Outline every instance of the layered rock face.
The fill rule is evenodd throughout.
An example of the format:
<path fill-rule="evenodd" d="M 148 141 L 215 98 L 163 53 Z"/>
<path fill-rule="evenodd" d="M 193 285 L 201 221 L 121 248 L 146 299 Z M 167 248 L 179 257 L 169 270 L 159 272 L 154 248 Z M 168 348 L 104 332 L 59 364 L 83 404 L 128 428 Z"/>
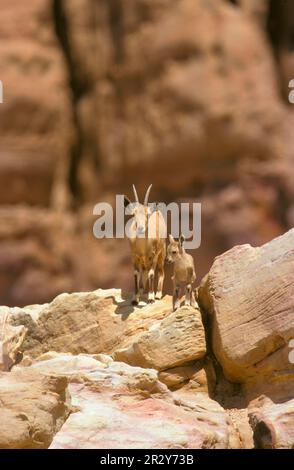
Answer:
<path fill-rule="evenodd" d="M 0 226 L 0 302 L 9 305 L 23 305 L 49 301 L 63 291 L 86 290 L 117 285 L 130 290 L 132 280 L 123 269 L 131 263 L 127 254 L 123 256 L 124 245 L 98 242 L 92 236 L 92 209 L 97 200 L 114 201 L 113 195 L 128 191 L 131 183 L 136 181 L 140 194 L 151 181 L 154 185 L 154 199 L 168 202 L 188 197 L 203 203 L 203 231 L 201 251 L 197 257 L 199 277 L 206 273 L 215 255 L 239 243 L 262 244 L 293 226 L 293 151 L 290 137 L 293 126 L 293 112 L 287 102 L 293 59 L 291 9 L 290 2 L 280 2 L 278 9 L 270 2 L 212 0 L 208 2 L 189 0 L 117 0 L 94 2 L 87 0 L 33 0 L 28 7 L 16 1 L 1 0 L 0 78 L 4 86 L 4 102 L 0 107 L 1 135 L 0 183 L 0 204 L 9 204 L 5 210 L 11 230 L 9 234 Z M 31 205 L 41 206 L 37 218 L 46 219 L 47 236 L 32 232 L 31 221 L 36 215 Z M 60 262 L 43 263 L 43 255 L 49 256 L 51 251 L 61 258 Z M 97 265 L 99 258 L 105 260 L 106 273 L 101 276 Z M 22 219 L 27 236 L 18 238 L 18 226 Z M 57 225 L 54 221 L 56 209 L 63 214 Z M 65 232 L 70 218 L 73 227 L 70 236 Z M 16 285 L 11 289 L 12 275 L 17 277 Z"/>
<path fill-rule="evenodd" d="M 9 370 L 11 366 L 20 360 L 19 352 L 22 347 L 27 330 L 23 325 L 13 326 L 7 322 L 9 313 L 9 309 L 6 307 L 0 307 L 0 371 L 4 370 Z"/>
<path fill-rule="evenodd" d="M 258 249 L 248 245 L 238 246 L 216 258 L 198 293 L 201 311 L 183 307 L 173 313 L 169 295 L 154 304 L 132 308 L 129 295 L 119 289 L 95 290 L 99 286 L 132 288 L 130 258 L 125 241 L 96 241 L 92 235 L 93 205 L 98 199 L 113 202 L 114 194 L 129 191 L 130 184 L 136 181 L 140 195 L 152 181 L 155 201 L 202 201 L 202 244 L 196 255 L 198 277 L 207 272 L 214 256 L 240 243 L 262 244 L 293 226 L 293 144 L 290 138 L 293 126 L 293 113 L 288 101 L 289 83 L 293 69 L 292 5 L 282 1 L 277 14 L 275 2 L 244 0 L 233 2 L 222 0 L 111 0 L 96 2 L 88 0 L 32 0 L 28 3 L 1 0 L 0 78 L 4 86 L 4 103 L 0 105 L 1 148 L 0 163 L 0 303 L 14 307 L 0 307 L 0 448 L 122 448 L 151 447 L 186 448 L 293 447 L 293 365 L 290 359 L 289 341 L 294 338 L 293 309 L 293 230 Z"/>
<path fill-rule="evenodd" d="M 122 279 L 129 279 L 129 271 L 131 267 L 126 240 L 117 241 L 120 247 L 115 260 L 109 255 L 116 245 L 116 240 L 109 241 L 97 240 L 93 237 L 91 223 L 85 221 L 82 214 L 76 216 L 70 213 L 60 213 L 49 209 L 18 207 L 11 210 L 11 205 L 0 208 L 0 215 L 2 222 L 0 229 L 0 294 L 1 304 L 22 306 L 38 302 L 43 303 L 52 299 L 61 292 L 69 292 L 81 290 L 94 289 L 103 283 L 115 285 L 115 268 L 119 265 L 122 272 Z"/>
<path fill-rule="evenodd" d="M 26 368 L 21 368 L 8 373 L 0 372 L 0 399 L 1 403 L 0 414 L 1 423 L 0 428 L 0 449 L 7 449 L 32 448 L 47 448 L 52 440 L 53 436 L 60 428 L 69 414 L 70 409 L 66 400 L 66 395 L 67 379 L 64 377 L 56 377 L 56 375 L 45 375 L 35 370 Z"/>
<path fill-rule="evenodd" d="M 188 448 L 214 447 L 212 448 L 228 448 L 234 436 L 234 430 L 230 435 L 230 424 L 223 409 L 215 402 L 204 395 L 190 400 L 177 398 L 159 381 L 155 370 L 132 367 L 125 364 L 113 361 L 107 356 L 69 356 L 59 355 L 35 364 L 32 368 L 43 371 L 53 371 L 58 375 L 67 375 L 70 382 L 69 389 L 75 411 L 56 435 L 50 447 L 54 449 L 61 448 Z"/>
<path fill-rule="evenodd" d="M 200 312 L 190 307 L 183 307 L 159 322 L 153 324 L 149 330 L 140 335 L 127 346 L 123 349 L 117 350 L 114 355 L 115 359 L 124 361 L 130 364 L 156 368 L 158 370 L 162 370 L 179 366 L 191 361 L 202 359 L 206 354 L 205 334 L 201 319 Z"/>
<path fill-rule="evenodd" d="M 2 363 L 0 399 L 4 405 L 1 410 L 10 425 L 0 425 L 0 447 L 101 448 L 279 448 L 293 448 L 293 401 L 294 367 L 290 352 L 290 340 L 294 338 L 293 253 L 294 229 L 257 249 L 248 245 L 238 246 L 218 257 L 198 290 L 198 299 L 201 311 L 183 305 L 173 313 L 171 296 L 154 303 L 132 306 L 130 295 L 114 289 L 60 295 L 49 304 L 0 309 Z M 9 433 L 13 426 L 18 426 L 18 434 Z"/>
<path fill-rule="evenodd" d="M 50 350 L 71 352 L 76 354 L 83 352 L 91 354 L 96 353 L 111 353 L 117 348 L 123 346 L 128 339 L 134 337 L 171 312 L 171 301 L 170 296 L 152 306 L 146 306 L 143 310 L 131 307 L 131 295 L 124 295 L 119 289 L 110 289 L 84 293 L 60 294 L 51 304 L 30 306 L 23 308 L 10 308 L 10 322 L 15 325 L 24 324 L 28 330 L 22 349 L 25 354 L 33 358 Z"/>
<path fill-rule="evenodd" d="M 0 204 L 21 204 L 25 203 L 46 206 L 50 204 L 56 177 L 60 179 L 70 140 L 71 117 L 69 93 L 66 87 L 66 73 L 62 55 L 52 26 L 53 20 L 50 0 L 33 0 L 28 4 L 15 1 L 1 0 L 1 13 L 2 19 L 0 29 L 1 38 L 0 55 L 1 59 L 0 76 L 4 90 L 4 101 L 0 108 L 1 136 L 0 180 Z"/>
<path fill-rule="evenodd" d="M 286 234 L 259 248 L 253 248 L 248 245 L 238 246 L 216 258 L 210 271 L 204 280 L 199 290 L 199 298 L 210 319 L 213 352 L 222 366 L 225 374 L 229 380 L 245 383 L 249 393 L 251 387 L 268 387 L 268 391 L 292 395 L 294 382 L 294 366 L 289 359 L 289 343 L 294 335 L 294 290 L 293 283 L 294 269 L 294 229 Z"/>
<path fill-rule="evenodd" d="M 266 158 L 277 157 L 283 111 L 275 85 L 273 62 L 263 34 L 241 9 L 235 8 L 225 2 L 214 1 L 206 2 L 186 0 L 168 2 L 162 1 L 134 0 L 125 5 L 120 1 L 111 1 L 95 6 L 89 0 L 63 1 L 68 27 L 68 40 L 72 47 L 73 72 L 79 85 L 85 89 L 78 102 L 77 113 L 82 129 L 83 146 L 81 160 L 86 163 L 87 141 L 94 142 L 99 148 L 99 156 L 104 174 L 103 182 L 113 185 L 129 183 L 138 178 L 138 169 L 142 175 L 147 171 L 154 182 L 169 192 L 191 187 L 195 181 L 221 179 L 217 165 L 228 165 L 228 160 L 236 162 L 228 171 L 234 172 L 244 158 Z M 89 20 L 95 15 L 96 25 L 89 29 Z M 93 53 L 99 55 L 100 61 L 91 61 Z M 107 131 L 112 128 L 120 128 L 119 134 Z M 212 161 L 217 164 L 215 175 L 211 167 Z M 91 128 L 90 121 L 98 123 Z M 203 175 L 210 166 L 209 175 Z M 161 178 L 161 171 L 165 172 L 165 178 Z M 152 171 L 155 163 L 158 171 Z M 268 77 L 266 82 L 260 77 Z M 268 140 L 269 129 L 272 136 Z"/>
<path fill-rule="evenodd" d="M 293 424 L 294 414 L 294 399 L 284 403 L 275 404 L 268 398 L 263 396 L 258 399 L 253 401 L 250 405 L 249 410 L 249 419 L 252 425 L 255 444 L 257 448 L 293 448 L 294 434 Z"/>

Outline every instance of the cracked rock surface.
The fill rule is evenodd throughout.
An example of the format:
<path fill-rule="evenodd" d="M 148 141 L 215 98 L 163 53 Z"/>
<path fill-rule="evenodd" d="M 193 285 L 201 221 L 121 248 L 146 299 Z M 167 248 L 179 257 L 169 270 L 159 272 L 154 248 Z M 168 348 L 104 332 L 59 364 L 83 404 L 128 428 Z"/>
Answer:
<path fill-rule="evenodd" d="M 171 296 L 166 296 L 156 303 L 131 306 L 132 296 L 117 289 L 58 295 L 51 303 L 20 308 L 0 307 L 2 331 L 2 370 L 0 377 L 0 447 L 9 448 L 187 448 L 293 448 L 293 365 L 290 360 L 288 341 L 293 333 L 294 229 L 284 235 L 256 249 L 248 245 L 238 246 L 218 257 L 198 290 L 198 299 L 201 310 L 183 306 L 173 313 Z"/>

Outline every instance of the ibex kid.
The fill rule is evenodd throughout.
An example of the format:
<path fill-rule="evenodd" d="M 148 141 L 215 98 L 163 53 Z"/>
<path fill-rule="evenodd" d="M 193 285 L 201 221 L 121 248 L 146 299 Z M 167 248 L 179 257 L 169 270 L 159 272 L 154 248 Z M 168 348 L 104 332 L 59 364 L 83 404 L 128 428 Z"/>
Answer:
<path fill-rule="evenodd" d="M 185 287 L 185 305 L 190 305 L 193 307 L 197 307 L 197 302 L 195 298 L 195 294 L 193 288 L 193 284 L 196 280 L 196 276 L 193 257 L 185 251 L 183 245 L 185 238 L 182 234 L 177 242 L 172 235 L 169 235 L 169 244 L 167 250 L 167 263 L 174 263 L 173 277 L 172 275 L 173 285 L 173 311 L 180 307 L 180 299 L 181 287 Z"/>

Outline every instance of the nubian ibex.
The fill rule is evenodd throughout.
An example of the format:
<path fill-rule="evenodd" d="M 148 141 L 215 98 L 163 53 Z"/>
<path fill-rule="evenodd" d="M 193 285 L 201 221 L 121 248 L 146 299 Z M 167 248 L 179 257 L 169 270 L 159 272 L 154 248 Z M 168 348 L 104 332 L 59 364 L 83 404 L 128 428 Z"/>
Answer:
<path fill-rule="evenodd" d="M 173 277 L 172 275 L 173 285 L 173 311 L 180 307 L 180 299 L 181 287 L 185 287 L 185 305 L 190 305 L 193 307 L 197 306 L 193 284 L 196 279 L 195 267 L 193 257 L 185 251 L 183 244 L 185 239 L 185 238 L 182 234 L 177 242 L 172 235 L 169 235 L 169 244 L 167 250 L 167 263 L 174 263 Z"/>
<path fill-rule="evenodd" d="M 124 203 L 126 208 L 128 205 L 128 213 L 133 216 L 131 223 L 127 232 L 127 236 L 130 243 L 134 268 L 135 294 L 134 292 L 133 305 L 138 304 L 143 295 L 144 291 L 148 289 L 148 302 L 154 302 L 155 299 L 161 299 L 164 279 L 164 266 L 166 254 L 166 224 L 162 213 L 156 208 L 156 204 L 148 204 L 149 195 L 152 185 L 149 186 L 146 192 L 143 205 L 140 203 L 135 186 L 133 184 L 133 190 L 135 198 L 135 202 L 131 203 L 127 196 L 124 197 Z M 154 291 L 154 281 L 156 269 L 158 269 L 158 282 L 156 295 Z"/>

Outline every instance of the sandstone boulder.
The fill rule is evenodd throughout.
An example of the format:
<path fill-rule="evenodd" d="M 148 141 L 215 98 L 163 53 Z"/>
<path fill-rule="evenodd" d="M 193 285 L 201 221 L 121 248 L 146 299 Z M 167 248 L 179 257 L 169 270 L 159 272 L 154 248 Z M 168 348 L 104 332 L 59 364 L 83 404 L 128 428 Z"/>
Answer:
<path fill-rule="evenodd" d="M 36 370 L 28 368 L 17 368 L 11 372 L 0 372 L 0 449 L 38 448 L 47 448 L 51 442 L 54 434 L 59 430 L 69 413 L 69 406 L 67 403 L 66 395 L 67 379 L 61 376 L 57 377 L 49 374 L 44 374 Z"/>
<path fill-rule="evenodd" d="M 289 449 L 294 448 L 294 399 L 285 402 L 275 403 L 267 397 L 262 396 L 249 404 L 249 417 L 253 432 L 254 441 L 257 448 L 262 448 Z"/>
<path fill-rule="evenodd" d="M 125 363 L 113 362 L 110 357 L 103 355 L 92 356 L 83 354 L 76 356 L 51 353 L 42 357 L 29 368 L 50 374 L 54 371 L 55 375 L 68 376 L 69 386 L 74 411 L 56 435 L 50 448 L 98 448 L 102 449 L 131 448 L 228 448 L 233 441 L 238 446 L 238 441 L 225 412 L 220 405 L 203 394 L 194 394 L 190 398 L 186 396 L 175 396 L 159 381 L 155 370 L 129 366 Z"/>
<path fill-rule="evenodd" d="M 248 415 L 248 408 L 243 408 L 237 407 L 239 408 L 232 408 L 226 409 L 226 411 L 230 421 L 235 429 L 239 438 L 241 442 L 242 448 L 249 449 L 254 448 L 253 433 L 252 429 L 249 422 Z"/>
<path fill-rule="evenodd" d="M 122 347 L 134 337 L 171 313 L 172 307 L 171 297 L 167 296 L 162 300 L 152 304 L 134 308 L 131 304 L 131 295 L 123 294 L 119 289 L 99 290 L 92 292 L 62 294 L 57 297 L 49 304 L 10 309 L 10 320 L 12 325 L 24 325 L 28 331 L 23 346 L 24 355 L 35 357 L 50 350 L 59 352 L 84 353 L 94 354 L 99 353 L 111 353 Z"/>
<path fill-rule="evenodd" d="M 10 325 L 8 317 L 9 315 L 9 307 L 0 307 L 0 370 L 8 371 L 10 368 L 16 361 L 21 359 L 21 351 L 23 342 L 27 332 L 27 329 L 23 325 L 15 326 Z"/>
<path fill-rule="evenodd" d="M 210 359 L 207 357 L 203 360 L 194 361 L 191 363 L 187 363 L 184 365 L 176 367 L 159 372 L 159 379 L 164 383 L 172 390 L 183 389 L 196 392 L 204 392 L 209 394 L 209 396 L 213 396 L 216 384 L 216 378 L 215 371 Z"/>
<path fill-rule="evenodd" d="M 187 364 L 169 369 L 159 372 L 159 379 L 164 383 L 170 388 L 176 388 L 186 383 L 196 375 L 203 370 L 202 367 L 204 361 L 198 361 L 196 362 L 192 362 L 191 364 Z"/>
<path fill-rule="evenodd" d="M 220 256 L 216 258 L 210 271 L 204 280 L 199 290 L 200 303 L 208 315 L 208 321 L 210 326 L 213 351 L 221 365 L 227 378 L 235 382 L 250 383 L 260 382 L 265 386 L 268 380 L 279 389 L 288 394 L 293 391 L 294 375 L 294 365 L 289 362 L 289 341 L 294 335 L 294 229 L 257 249 L 247 245 L 237 246 Z"/>
<path fill-rule="evenodd" d="M 154 368 L 158 370 L 162 370 L 180 366 L 191 361 L 202 359 L 206 355 L 205 333 L 202 323 L 200 310 L 189 307 L 182 307 L 159 322 L 153 323 L 149 330 L 136 337 L 127 347 L 115 351 L 114 358 L 119 361 L 127 362 L 128 364 Z"/>

